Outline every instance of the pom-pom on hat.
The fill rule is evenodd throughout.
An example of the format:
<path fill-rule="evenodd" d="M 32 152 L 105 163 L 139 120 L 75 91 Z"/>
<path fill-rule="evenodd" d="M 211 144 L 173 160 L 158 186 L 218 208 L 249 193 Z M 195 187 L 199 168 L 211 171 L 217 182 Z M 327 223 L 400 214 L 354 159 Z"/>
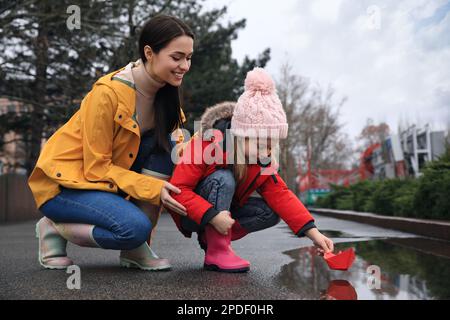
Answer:
<path fill-rule="evenodd" d="M 285 112 L 283 109 L 281 102 L 276 92 L 275 83 L 268 73 L 263 68 L 255 68 L 248 73 L 245 82 L 245 90 L 238 100 L 234 110 L 231 125 L 231 131 L 233 135 L 243 137 L 268 137 L 282 139 L 287 138 L 288 129 L 288 125 Z"/>

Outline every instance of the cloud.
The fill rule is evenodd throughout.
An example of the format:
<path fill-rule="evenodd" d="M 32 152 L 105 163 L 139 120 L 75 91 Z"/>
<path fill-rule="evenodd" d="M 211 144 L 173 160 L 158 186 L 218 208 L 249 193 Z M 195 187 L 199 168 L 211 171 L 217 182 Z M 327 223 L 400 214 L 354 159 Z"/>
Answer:
<path fill-rule="evenodd" d="M 310 11 L 315 18 L 322 21 L 332 23 L 336 22 L 339 15 L 340 5 L 341 7 L 342 0 L 328 1 L 330 0 L 316 0 L 311 3 Z"/>

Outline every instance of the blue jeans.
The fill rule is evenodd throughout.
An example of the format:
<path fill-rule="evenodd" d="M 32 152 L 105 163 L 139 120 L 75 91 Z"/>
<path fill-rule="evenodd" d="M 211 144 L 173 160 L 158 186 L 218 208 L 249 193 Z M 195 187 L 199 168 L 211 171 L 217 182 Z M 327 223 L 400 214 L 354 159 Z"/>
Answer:
<path fill-rule="evenodd" d="M 93 190 L 78 190 L 61 187 L 61 192 L 55 197 L 43 204 L 40 208 L 41 212 L 48 218 L 57 223 L 78 223 L 94 225 L 93 234 L 94 239 L 103 249 L 130 250 L 136 248 L 147 240 L 152 228 L 151 222 L 144 212 L 131 202 L 126 200 L 118 195 L 113 193 Z"/>
<path fill-rule="evenodd" d="M 280 219 L 278 215 L 269 207 L 263 198 L 255 197 L 250 197 L 244 206 L 240 207 L 232 201 L 236 187 L 233 173 L 229 170 L 222 169 L 216 171 L 201 181 L 196 187 L 195 192 L 212 204 L 217 211 L 221 211 L 225 210 L 230 211 L 233 219 L 237 220 L 240 225 L 249 233 L 259 231 L 273 226 L 279 223 Z M 186 217 L 182 217 L 182 227 L 188 230 L 197 232 L 200 231 L 200 227 L 193 221 Z"/>
<path fill-rule="evenodd" d="M 49 219 L 57 223 L 77 223 L 94 225 L 93 236 L 96 242 L 104 249 L 125 250 L 130 250 L 138 247 L 148 239 L 152 228 L 152 224 L 144 212 L 134 204 L 123 197 L 127 195 L 123 193 L 116 194 L 108 192 L 93 190 L 78 190 L 61 187 L 61 192 L 55 197 L 43 204 L 39 209 Z M 173 168 L 170 154 L 157 148 L 153 130 L 149 130 L 142 135 L 138 154 L 130 170 L 140 173 L 146 170 L 161 176 L 171 176 Z M 170 140 L 170 146 L 175 145 Z"/>

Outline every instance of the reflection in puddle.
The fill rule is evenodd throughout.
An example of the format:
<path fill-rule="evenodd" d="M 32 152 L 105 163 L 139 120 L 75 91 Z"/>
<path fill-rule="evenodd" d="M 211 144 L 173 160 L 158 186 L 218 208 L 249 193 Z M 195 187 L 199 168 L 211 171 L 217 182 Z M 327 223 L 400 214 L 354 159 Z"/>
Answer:
<path fill-rule="evenodd" d="M 321 233 L 328 237 L 329 238 L 349 238 L 347 239 L 356 238 L 362 238 L 364 237 L 360 236 L 344 232 L 335 230 L 321 230 Z M 284 226 L 280 226 L 280 228 L 285 229 L 285 233 L 288 234 L 293 237 L 298 237 L 294 234 L 292 234 L 292 231 L 288 228 L 290 227 L 286 226 L 282 225 Z"/>
<path fill-rule="evenodd" d="M 283 266 L 278 280 L 287 288 L 303 295 L 308 294 L 310 299 L 343 299 L 350 300 L 361 299 L 365 300 L 416 299 L 450 299 L 450 243 L 421 238 L 412 238 L 410 239 L 399 239 L 377 240 L 340 244 L 336 244 L 335 252 L 351 247 L 355 248 L 356 254 L 356 259 L 351 269 L 347 271 L 331 271 L 322 257 L 318 256 L 314 247 L 310 247 L 284 252 L 295 260 L 289 264 Z M 381 284 L 380 289 L 370 289 L 368 283 L 372 274 L 367 272 L 367 268 L 372 265 L 379 266 L 381 271 Z"/>
<path fill-rule="evenodd" d="M 357 293 L 355 289 L 351 284 L 351 283 L 345 280 L 331 280 L 326 291 L 321 294 L 320 299 L 325 300 L 357 300 L 358 298 Z"/>
<path fill-rule="evenodd" d="M 321 233 L 330 238 L 361 238 L 359 237 L 354 235 L 339 231 L 335 230 L 321 230 Z"/>

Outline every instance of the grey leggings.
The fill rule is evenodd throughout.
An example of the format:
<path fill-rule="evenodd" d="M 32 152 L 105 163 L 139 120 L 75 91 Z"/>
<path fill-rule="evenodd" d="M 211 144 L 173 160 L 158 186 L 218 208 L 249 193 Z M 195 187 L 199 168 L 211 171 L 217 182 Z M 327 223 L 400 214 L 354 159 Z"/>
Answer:
<path fill-rule="evenodd" d="M 271 227 L 279 223 L 280 219 L 278 215 L 267 205 L 263 198 L 250 197 L 243 207 L 232 204 L 233 195 L 236 187 L 234 177 L 230 170 L 222 169 L 216 171 L 200 182 L 194 191 L 212 204 L 217 211 L 227 210 L 231 212 L 233 219 L 237 220 L 242 227 L 250 233 Z M 193 221 L 186 217 L 182 217 L 182 226 L 187 230 L 195 232 L 199 231 L 199 226 Z"/>

